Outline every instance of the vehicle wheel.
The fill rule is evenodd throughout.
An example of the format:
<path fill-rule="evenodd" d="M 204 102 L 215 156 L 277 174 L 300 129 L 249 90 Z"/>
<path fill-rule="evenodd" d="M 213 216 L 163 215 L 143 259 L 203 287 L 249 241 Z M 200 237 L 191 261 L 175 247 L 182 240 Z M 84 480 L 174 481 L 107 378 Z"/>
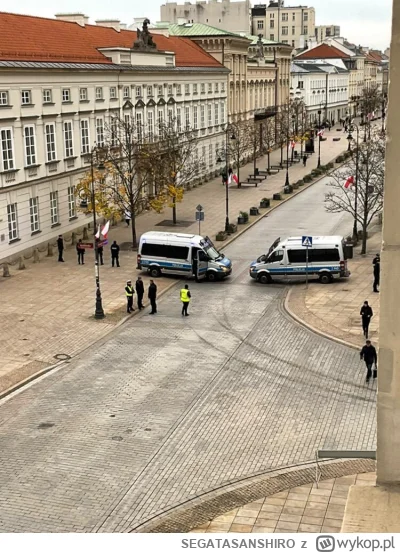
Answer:
<path fill-rule="evenodd" d="M 214 282 L 218 280 L 218 276 L 215 272 L 211 271 L 207 273 L 207 280 L 210 282 Z"/>
<path fill-rule="evenodd" d="M 271 283 L 271 278 L 269 274 L 263 273 L 258 277 L 258 281 L 263 284 L 267 284 Z"/>
<path fill-rule="evenodd" d="M 319 281 L 323 284 L 328 284 L 332 282 L 332 275 L 328 273 L 324 273 L 319 276 Z"/>
<path fill-rule="evenodd" d="M 149 271 L 151 277 L 156 278 L 158 278 L 161 274 L 161 270 L 157 267 L 151 267 Z"/>

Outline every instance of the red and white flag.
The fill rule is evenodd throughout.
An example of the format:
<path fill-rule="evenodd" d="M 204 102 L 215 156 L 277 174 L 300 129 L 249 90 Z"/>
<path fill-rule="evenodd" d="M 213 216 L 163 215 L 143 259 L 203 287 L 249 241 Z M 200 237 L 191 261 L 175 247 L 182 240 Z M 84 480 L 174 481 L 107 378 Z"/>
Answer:
<path fill-rule="evenodd" d="M 232 175 L 232 180 L 237 184 L 239 183 L 238 176 L 235 174 Z"/>
<path fill-rule="evenodd" d="M 324 133 L 324 129 L 322 129 L 318 131 L 317 136 L 318 136 L 322 137 Z"/>
<path fill-rule="evenodd" d="M 348 177 L 344 185 L 344 188 L 347 189 L 354 184 L 354 176 L 349 176 L 351 177 Z"/>
<path fill-rule="evenodd" d="M 295 141 L 291 141 L 291 143 L 290 144 L 292 149 L 294 149 L 296 145 L 296 142 Z"/>
<path fill-rule="evenodd" d="M 105 238 L 106 240 L 110 225 L 110 221 L 106 221 L 108 222 L 104 225 L 102 229 L 101 229 L 100 225 L 99 225 L 97 233 L 96 232 L 95 236 L 98 240 L 102 234 L 104 240 Z"/>

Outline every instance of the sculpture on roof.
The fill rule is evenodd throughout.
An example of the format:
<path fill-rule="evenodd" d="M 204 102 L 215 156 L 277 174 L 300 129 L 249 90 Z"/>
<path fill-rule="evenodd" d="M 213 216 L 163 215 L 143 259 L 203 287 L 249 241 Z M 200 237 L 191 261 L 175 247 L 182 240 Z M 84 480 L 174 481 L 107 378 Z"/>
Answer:
<path fill-rule="evenodd" d="M 137 38 L 133 44 L 133 48 L 137 50 L 150 50 L 158 48 L 153 40 L 152 36 L 149 31 L 148 26 L 150 24 L 150 20 L 146 17 L 143 22 L 142 29 L 143 30 L 137 29 Z"/>
<path fill-rule="evenodd" d="M 261 34 L 258 35 L 257 47 L 258 51 L 257 53 L 257 57 L 260 59 L 264 59 L 264 50 L 263 39 L 263 35 Z"/>

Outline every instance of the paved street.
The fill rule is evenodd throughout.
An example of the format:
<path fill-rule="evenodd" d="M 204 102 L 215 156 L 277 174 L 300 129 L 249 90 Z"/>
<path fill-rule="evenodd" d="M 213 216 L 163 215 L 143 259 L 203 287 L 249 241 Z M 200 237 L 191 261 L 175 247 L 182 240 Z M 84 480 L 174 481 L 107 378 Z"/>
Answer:
<path fill-rule="evenodd" d="M 158 316 L 139 315 L 69 364 L 0 404 L 0 531 L 61 531 L 104 532 L 129 531 L 167 509 L 227 483 L 265 470 L 312 460 L 316 448 L 349 449 L 375 449 L 375 389 L 364 385 L 364 369 L 356 351 L 319 337 L 293 322 L 283 310 L 284 285 L 261 286 L 248 277 L 249 262 L 265 251 L 276 237 L 297 234 L 347 233 L 351 223 L 346 215 L 327 215 L 321 206 L 325 186 L 322 181 L 284 205 L 231 244 L 224 253 L 234 261 L 234 273 L 227 282 L 191 284 L 193 295 L 189 318 L 181 319 L 178 284 L 160 300 Z"/>

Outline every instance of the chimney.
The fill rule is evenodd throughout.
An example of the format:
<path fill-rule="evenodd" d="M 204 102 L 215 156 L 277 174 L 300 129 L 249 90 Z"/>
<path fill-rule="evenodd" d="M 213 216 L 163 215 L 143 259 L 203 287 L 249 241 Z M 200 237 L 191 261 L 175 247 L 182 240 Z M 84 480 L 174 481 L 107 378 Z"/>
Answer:
<path fill-rule="evenodd" d="M 83 27 L 89 22 L 89 17 L 85 15 L 82 13 L 76 12 L 78 13 L 61 13 L 55 14 L 55 18 L 58 20 L 66 21 L 70 22 L 74 22 L 78 24 Z"/>
<path fill-rule="evenodd" d="M 121 27 L 120 20 L 115 20 L 109 19 L 111 20 L 96 20 L 95 22 L 97 26 L 107 27 L 109 28 L 113 28 L 117 31 L 120 32 Z"/>

